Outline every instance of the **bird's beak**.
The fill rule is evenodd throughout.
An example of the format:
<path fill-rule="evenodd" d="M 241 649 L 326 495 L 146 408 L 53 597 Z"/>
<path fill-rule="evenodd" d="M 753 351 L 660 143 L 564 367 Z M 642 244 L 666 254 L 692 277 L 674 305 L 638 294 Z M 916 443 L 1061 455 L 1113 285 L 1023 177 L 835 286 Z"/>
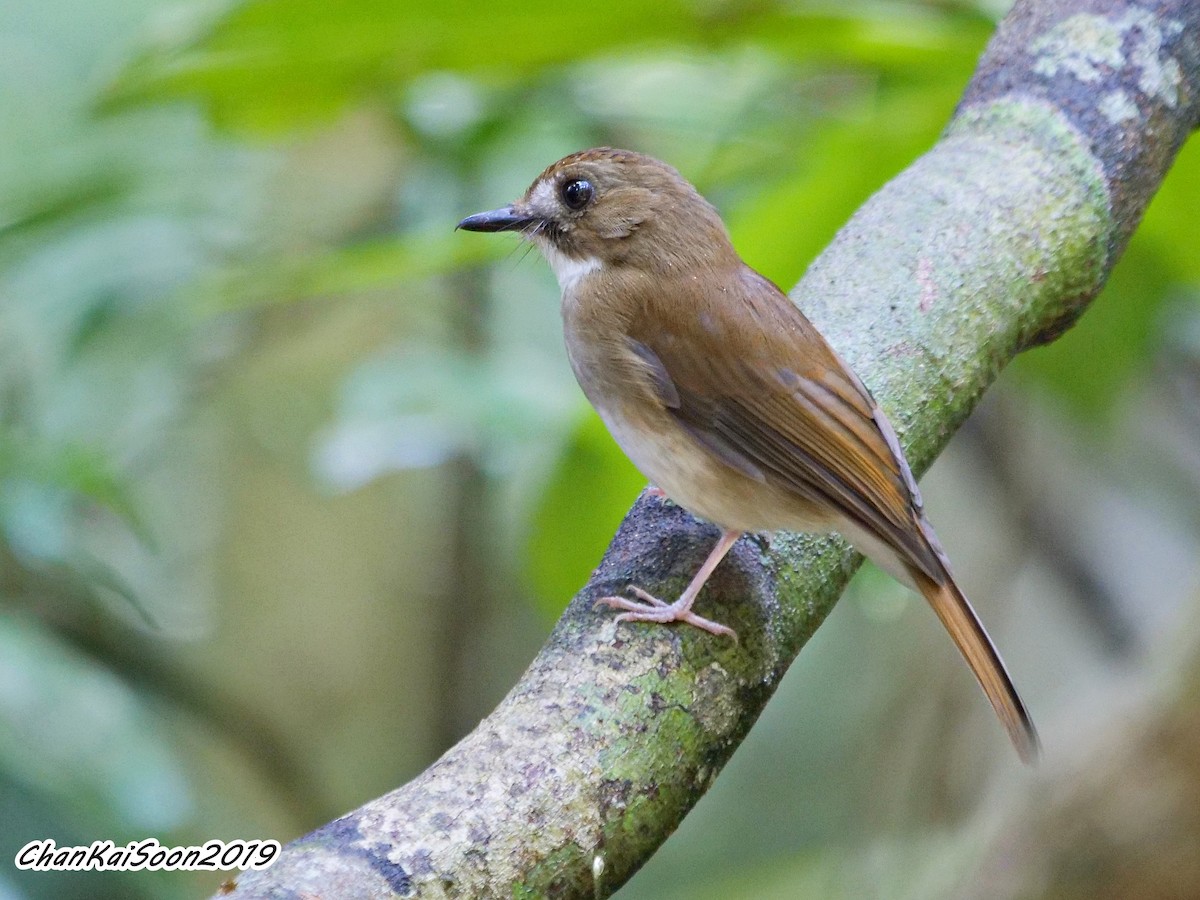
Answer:
<path fill-rule="evenodd" d="M 503 208 L 471 215 L 459 222 L 456 228 L 476 232 L 493 232 L 519 230 L 537 221 L 537 217 L 519 211 L 511 205 Z"/>

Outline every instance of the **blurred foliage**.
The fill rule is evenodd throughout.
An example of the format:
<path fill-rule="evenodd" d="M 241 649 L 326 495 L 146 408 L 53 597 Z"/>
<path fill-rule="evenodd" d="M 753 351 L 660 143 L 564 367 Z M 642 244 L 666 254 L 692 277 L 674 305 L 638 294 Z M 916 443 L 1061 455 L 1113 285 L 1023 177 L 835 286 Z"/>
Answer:
<path fill-rule="evenodd" d="M 547 613 L 557 616 L 561 611 L 563 598 L 569 598 L 581 585 L 581 576 L 591 571 L 599 560 L 597 549 L 606 546 L 613 534 L 612 523 L 619 522 L 645 483 L 645 479 L 625 456 L 613 457 L 611 438 L 598 416 L 588 414 L 573 432 L 550 476 L 532 522 L 532 535 L 528 543 L 527 564 L 532 585 Z"/>
<path fill-rule="evenodd" d="M 203 839 L 293 835 L 413 773 L 442 748 L 421 733 L 453 737 L 502 694 L 555 614 L 587 577 L 641 482 L 570 381 L 556 316 L 557 291 L 547 271 L 517 246 L 452 232 L 462 215 L 509 201 L 551 160 L 587 145 L 629 145 L 672 161 L 719 205 L 748 261 L 787 287 L 864 198 L 931 144 L 945 124 L 1001 10 L 968 2 L 664 3 L 611 2 L 602 9 L 559 0 L 488 9 L 466 2 L 110 0 L 9 0 L 0 18 L 0 432 L 0 804 L 4 853 L 35 837 Z M 1056 345 L 1030 353 L 1015 365 L 1028 390 L 1051 393 L 1094 428 L 1111 422 L 1176 315 L 1168 300 L 1190 306 L 1200 274 L 1190 227 L 1200 182 L 1200 155 L 1187 148 L 1093 312 Z M 807 823 L 803 853 L 763 866 L 751 881 L 734 870 L 720 896 L 790 896 L 788 884 L 808 884 L 812 897 L 836 894 L 901 851 L 829 861 L 831 824 Z M 213 888 L 209 878 L 74 880 L 0 872 L 4 896 L 182 896 Z M 935 858 L 912 875 L 914 896 L 938 894 L 936 868 L 961 869 L 971 849 L 930 832 L 914 840 Z M 880 706 L 874 695 L 824 712 L 840 723 Z"/>
<path fill-rule="evenodd" d="M 588 15 L 583 8 L 556 0 L 538 0 L 484 19 L 477 5 L 466 0 L 397 4 L 372 0 L 352 0 L 334 7 L 321 3 L 261 0 L 241 4 L 214 23 L 198 23 L 194 37 L 150 48 L 127 66 L 109 92 L 110 104 L 183 96 L 203 101 L 216 123 L 252 131 L 286 129 L 326 119 L 345 107 L 401 90 L 414 78 L 433 71 L 478 72 L 488 85 L 512 85 L 524 77 L 539 78 L 547 68 L 615 52 L 666 51 L 689 46 L 702 50 L 751 44 L 779 52 L 786 59 L 861 64 L 872 70 L 910 73 L 920 68 L 968 74 L 990 29 L 988 21 L 967 8 L 952 11 L 918 3 L 862 4 L 850 10 L 773 4 L 667 2 L 656 5 L 653 16 L 634 0 L 609 2 L 602 16 Z"/>

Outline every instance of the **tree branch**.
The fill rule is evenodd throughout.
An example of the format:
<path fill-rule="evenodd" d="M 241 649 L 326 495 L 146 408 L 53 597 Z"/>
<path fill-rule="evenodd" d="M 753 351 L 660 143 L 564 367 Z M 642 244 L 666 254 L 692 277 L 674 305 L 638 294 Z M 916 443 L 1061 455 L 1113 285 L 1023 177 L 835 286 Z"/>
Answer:
<path fill-rule="evenodd" d="M 636 583 L 664 597 L 680 591 L 718 534 L 671 505 L 643 496 L 630 512 L 592 579 L 570 606 L 524 677 L 488 719 L 414 781 L 288 845 L 271 869 L 245 874 L 230 896 L 423 897 L 606 897 L 629 878 L 676 827 L 743 739 L 795 655 L 827 614 L 858 563 L 840 540 L 798 535 L 743 538 L 716 572 L 702 602 L 735 627 L 743 640 L 736 646 L 688 628 L 615 627 L 610 611 L 592 611 L 594 599 Z M 877 395 L 900 432 L 914 469 L 925 469 L 1006 362 L 1022 349 L 1060 334 L 1094 298 L 1197 117 L 1200 94 L 1200 4 L 1186 0 L 1135 3 L 1022 0 L 1001 24 L 941 141 L 864 205 L 808 271 L 792 296 Z"/>

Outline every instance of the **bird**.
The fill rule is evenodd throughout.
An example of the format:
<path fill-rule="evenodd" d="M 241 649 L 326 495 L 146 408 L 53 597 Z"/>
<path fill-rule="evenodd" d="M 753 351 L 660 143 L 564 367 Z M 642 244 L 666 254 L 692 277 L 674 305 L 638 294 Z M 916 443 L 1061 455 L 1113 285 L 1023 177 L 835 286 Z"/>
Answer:
<path fill-rule="evenodd" d="M 717 210 L 673 166 L 639 152 L 601 147 L 570 154 L 546 168 L 519 199 L 504 207 L 467 216 L 456 227 L 473 232 L 516 232 L 539 249 L 558 280 L 567 356 L 580 387 L 623 451 L 660 494 L 721 529 L 721 536 L 682 594 L 669 603 L 632 584 L 626 596 L 606 596 L 597 603 L 621 611 L 616 622 L 683 623 L 737 640 L 732 628 L 697 614 L 692 607 L 709 576 L 743 533 L 786 531 L 837 532 L 886 572 L 927 600 L 969 666 L 1023 761 L 1032 763 L 1040 747 L 1034 723 L 985 628 L 952 575 L 948 558 L 926 516 L 919 491 L 895 430 L 864 384 L 781 288 L 742 261 Z"/>

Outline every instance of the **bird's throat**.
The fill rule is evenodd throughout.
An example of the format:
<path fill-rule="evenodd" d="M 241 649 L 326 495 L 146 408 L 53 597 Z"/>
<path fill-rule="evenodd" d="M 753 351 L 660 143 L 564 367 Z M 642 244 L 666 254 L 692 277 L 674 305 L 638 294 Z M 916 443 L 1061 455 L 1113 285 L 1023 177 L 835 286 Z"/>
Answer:
<path fill-rule="evenodd" d="M 579 258 L 567 255 L 549 243 L 543 243 L 541 249 L 557 279 L 564 295 L 576 291 L 583 280 L 589 275 L 600 270 L 604 264 L 599 258 L 593 257 Z"/>

